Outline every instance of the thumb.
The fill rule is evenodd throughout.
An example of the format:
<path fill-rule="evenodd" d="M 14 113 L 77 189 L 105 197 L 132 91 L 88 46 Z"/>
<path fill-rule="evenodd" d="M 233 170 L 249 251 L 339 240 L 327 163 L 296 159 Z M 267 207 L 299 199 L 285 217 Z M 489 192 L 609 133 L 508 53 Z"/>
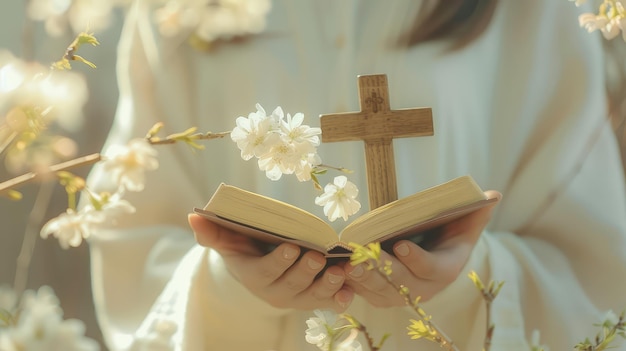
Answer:
<path fill-rule="evenodd" d="M 491 218 L 494 209 L 502 197 L 501 193 L 493 190 L 485 191 L 486 199 L 496 199 L 487 206 L 486 206 L 464 216 L 450 223 L 446 224 L 440 238 L 443 241 L 450 238 L 462 235 L 467 239 L 469 237 L 473 238 L 473 241 L 477 240 L 483 230 L 487 225 Z"/>

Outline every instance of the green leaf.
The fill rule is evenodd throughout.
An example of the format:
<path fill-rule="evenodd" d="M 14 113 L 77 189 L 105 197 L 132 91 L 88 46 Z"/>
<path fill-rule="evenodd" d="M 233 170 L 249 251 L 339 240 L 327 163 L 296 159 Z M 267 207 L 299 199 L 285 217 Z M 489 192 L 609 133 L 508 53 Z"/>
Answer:
<path fill-rule="evenodd" d="M 15 320 L 13 315 L 7 310 L 2 308 L 0 308 L 0 327 L 7 327 L 13 325 L 14 325 Z"/>
<path fill-rule="evenodd" d="M 392 334 L 387 333 L 385 334 L 384 334 L 377 346 L 377 349 L 381 349 L 384 343 L 391 335 Z"/>
<path fill-rule="evenodd" d="M 95 37 L 93 33 L 81 32 L 83 33 L 78 34 L 77 38 L 76 39 L 76 43 L 77 47 L 78 47 L 85 44 L 89 44 L 93 46 L 95 46 L 100 45 L 100 44 L 96 37 Z"/>
<path fill-rule="evenodd" d="M 78 55 L 73 55 L 73 59 L 77 61 L 79 61 L 89 66 L 90 67 L 95 69 L 96 67 L 97 66 L 93 63 L 89 61 Z"/>
<path fill-rule="evenodd" d="M 162 122 L 158 122 L 152 126 L 148 132 L 146 136 L 146 138 L 151 139 L 155 137 L 162 129 L 164 127 L 164 123 Z"/>
<path fill-rule="evenodd" d="M 6 193 L 10 200 L 18 201 L 22 199 L 23 198 L 23 194 L 17 190 L 9 189 Z"/>

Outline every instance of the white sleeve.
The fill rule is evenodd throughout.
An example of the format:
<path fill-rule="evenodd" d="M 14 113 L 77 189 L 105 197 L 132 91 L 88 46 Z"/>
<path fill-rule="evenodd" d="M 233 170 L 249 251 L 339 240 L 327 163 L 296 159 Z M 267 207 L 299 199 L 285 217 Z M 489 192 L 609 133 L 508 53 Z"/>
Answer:
<path fill-rule="evenodd" d="M 193 331 L 187 329 L 185 318 L 192 321 L 204 307 L 211 310 L 198 324 L 212 324 L 213 342 L 241 337 L 230 333 L 232 325 L 242 320 L 231 312 L 240 306 L 230 306 L 228 302 L 247 305 L 246 320 L 258 318 L 253 336 L 242 343 L 278 336 L 279 331 L 266 321 L 285 312 L 271 309 L 260 303 L 228 274 L 217 257 L 209 255 L 211 251 L 197 246 L 186 219 L 194 206 L 203 206 L 210 196 L 207 175 L 198 164 L 202 162 L 198 153 L 191 152 L 185 144 L 158 148 L 159 170 L 147 172 L 145 190 L 138 193 L 126 193 L 125 197 L 138 211 L 119 222 L 119 229 L 98 232 L 89 239 L 92 261 L 92 284 L 96 313 L 106 342 L 112 350 L 128 350 L 135 339 L 151 334 L 155 322 L 162 318 L 175 320 L 177 327 L 176 339 Z M 164 118 L 168 113 L 191 104 L 186 101 L 188 95 L 159 81 L 164 74 L 175 76 L 180 66 L 166 67 L 161 66 L 149 15 L 153 13 L 142 7 L 148 5 L 149 1 L 136 1 L 127 15 L 118 50 L 118 75 L 120 98 L 116 117 L 106 145 L 124 144 L 130 139 L 143 137 L 153 124 L 165 120 L 169 122 L 168 130 L 181 131 L 193 125 L 192 114 L 182 110 L 173 118 Z M 98 164 L 89 176 L 89 183 L 92 188 L 99 189 L 110 187 L 106 175 Z M 186 317 L 174 312 L 174 308 L 196 298 L 204 304 L 194 303 Z M 202 343 L 205 338 L 197 335 L 192 341 Z M 170 101 L 160 101 L 158 96 L 170 96 Z M 192 278 L 194 271 L 206 275 Z M 229 299 L 234 294 L 238 294 L 238 299 Z M 173 89 L 169 93 L 157 89 Z M 186 291 L 183 297 L 176 291 Z"/>

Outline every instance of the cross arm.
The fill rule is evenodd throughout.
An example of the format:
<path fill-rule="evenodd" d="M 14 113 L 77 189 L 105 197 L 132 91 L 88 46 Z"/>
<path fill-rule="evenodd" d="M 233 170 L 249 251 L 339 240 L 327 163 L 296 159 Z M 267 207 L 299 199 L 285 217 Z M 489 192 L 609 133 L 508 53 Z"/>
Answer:
<path fill-rule="evenodd" d="M 322 137 L 323 142 L 362 140 L 389 139 L 403 137 L 407 137 L 430 136 L 434 134 L 432 119 L 432 110 L 429 108 L 422 108 L 418 109 L 404 109 L 381 112 L 374 114 L 364 114 L 360 112 L 355 113 L 351 112 L 320 116 L 321 129 L 323 130 Z"/>

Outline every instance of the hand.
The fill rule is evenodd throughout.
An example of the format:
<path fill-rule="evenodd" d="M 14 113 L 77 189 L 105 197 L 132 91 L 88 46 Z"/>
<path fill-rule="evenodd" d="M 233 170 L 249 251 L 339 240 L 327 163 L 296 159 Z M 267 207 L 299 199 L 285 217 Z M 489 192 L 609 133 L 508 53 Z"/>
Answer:
<path fill-rule="evenodd" d="M 292 244 L 281 244 L 268 254 L 263 254 L 255 244 L 245 236 L 217 225 L 195 214 L 191 214 L 188 219 L 191 226 L 194 231 L 196 240 L 200 245 L 212 248 L 220 254 L 229 272 L 247 289 L 274 307 L 307 310 L 322 308 L 331 309 L 341 312 L 348 307 L 354 295 L 351 288 L 344 286 L 345 276 L 343 268 L 338 266 L 329 266 L 319 277 L 315 277 L 325 268 L 326 260 L 322 254 L 314 251 L 308 251 L 301 255 L 300 247 Z"/>
<path fill-rule="evenodd" d="M 436 243 L 427 251 L 406 239 L 395 243 L 393 249 L 395 256 L 381 251 L 381 262 L 388 260 L 392 262 L 392 279 L 396 285 L 401 284 L 409 288 L 412 297 L 421 296 L 421 301 L 427 301 L 455 280 L 465 265 L 480 235 L 490 219 L 495 203 L 456 220 L 442 227 Z M 372 270 L 368 271 L 365 264 L 354 266 L 346 264 L 344 269 L 348 278 L 346 284 L 352 288 L 356 294 L 360 295 L 375 307 L 405 306 L 405 300 L 388 282 L 385 277 Z M 487 197 L 501 199 L 501 194 L 495 191 L 486 191 Z"/>

